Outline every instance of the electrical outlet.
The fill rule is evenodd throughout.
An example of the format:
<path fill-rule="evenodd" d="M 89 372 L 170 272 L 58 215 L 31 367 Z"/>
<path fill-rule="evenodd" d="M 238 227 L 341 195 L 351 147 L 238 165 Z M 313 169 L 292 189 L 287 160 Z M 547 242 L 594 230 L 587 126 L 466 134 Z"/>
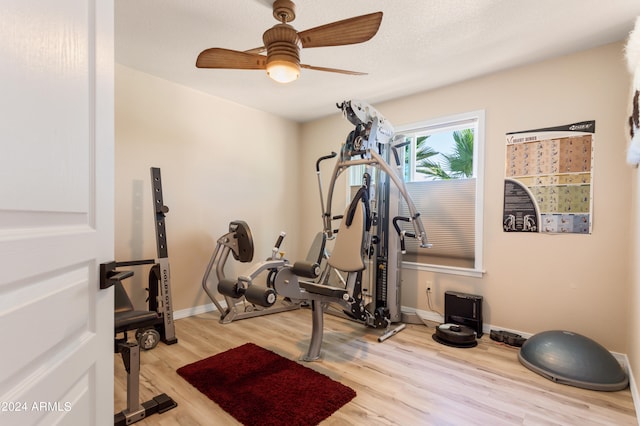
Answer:
<path fill-rule="evenodd" d="M 432 283 L 431 281 L 427 281 L 426 284 L 426 292 L 428 295 L 431 291 Z"/>

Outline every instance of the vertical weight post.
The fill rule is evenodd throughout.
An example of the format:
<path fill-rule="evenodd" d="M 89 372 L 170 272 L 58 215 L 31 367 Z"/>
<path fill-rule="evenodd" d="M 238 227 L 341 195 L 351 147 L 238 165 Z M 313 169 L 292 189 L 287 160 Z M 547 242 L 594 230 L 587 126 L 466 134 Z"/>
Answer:
<path fill-rule="evenodd" d="M 160 307 L 162 311 L 164 333 L 162 333 L 165 344 L 172 344 L 177 342 L 175 335 L 175 328 L 173 320 L 173 314 L 171 294 L 170 274 L 167 243 L 165 223 L 165 216 L 169 209 L 163 202 L 162 185 L 160 168 L 151 167 L 151 178 L 153 202 L 155 219 L 155 224 L 158 262 L 159 271 L 157 271 L 160 287 L 160 291 L 158 295 Z"/>

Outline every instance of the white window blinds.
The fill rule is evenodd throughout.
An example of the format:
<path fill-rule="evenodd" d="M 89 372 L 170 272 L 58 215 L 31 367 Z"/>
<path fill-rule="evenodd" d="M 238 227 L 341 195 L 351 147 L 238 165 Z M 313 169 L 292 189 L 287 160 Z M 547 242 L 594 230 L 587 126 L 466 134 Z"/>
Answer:
<path fill-rule="evenodd" d="M 413 239 L 406 239 L 406 246 L 407 252 L 403 257 L 403 261 L 456 267 L 473 268 L 475 260 L 475 207 L 476 179 L 454 179 L 450 180 L 415 182 L 406 183 L 407 189 L 421 215 L 429 241 L 434 246 L 429 249 L 419 248 L 418 242 Z M 408 210 L 405 204 L 402 200 L 399 215 L 408 216 Z M 405 231 L 412 232 L 412 228 L 408 224 L 401 222 Z"/>

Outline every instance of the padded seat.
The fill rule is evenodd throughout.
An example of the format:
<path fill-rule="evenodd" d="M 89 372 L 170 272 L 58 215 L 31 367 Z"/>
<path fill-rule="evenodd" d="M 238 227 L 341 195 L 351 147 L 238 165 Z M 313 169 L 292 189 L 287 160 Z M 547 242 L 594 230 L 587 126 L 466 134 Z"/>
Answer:
<path fill-rule="evenodd" d="M 114 286 L 115 288 L 115 309 L 114 324 L 116 333 L 125 332 L 134 329 L 149 327 L 155 325 L 160 319 L 159 315 L 153 311 L 143 311 L 135 310 L 132 303 L 125 290 L 121 282 L 117 281 Z"/>
<path fill-rule="evenodd" d="M 349 293 L 343 288 L 335 287 L 327 285 L 319 284 L 308 282 L 300 281 L 299 285 L 309 293 L 321 295 L 334 298 L 342 299 L 344 295 Z"/>
<path fill-rule="evenodd" d="M 365 269 L 365 265 L 363 255 L 364 232 L 366 220 L 364 205 L 361 200 L 361 196 L 356 195 L 346 210 L 345 214 L 339 228 L 333 250 L 327 261 L 328 265 L 340 271 L 351 273 L 359 272 Z M 350 297 L 350 289 L 321 284 L 305 281 L 299 281 L 299 286 L 309 293 L 344 300 L 345 295 L 347 295 L 347 301 Z"/>
<path fill-rule="evenodd" d="M 137 311 L 132 311 L 124 312 L 115 315 L 115 332 L 118 333 L 140 328 L 150 327 L 156 324 L 159 318 L 155 312 L 147 311 Z"/>

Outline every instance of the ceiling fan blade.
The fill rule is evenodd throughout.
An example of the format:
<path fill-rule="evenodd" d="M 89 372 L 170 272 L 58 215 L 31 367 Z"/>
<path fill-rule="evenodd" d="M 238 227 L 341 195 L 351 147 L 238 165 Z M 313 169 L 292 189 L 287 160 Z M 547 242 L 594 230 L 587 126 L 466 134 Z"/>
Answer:
<path fill-rule="evenodd" d="M 201 68 L 245 69 L 257 69 L 261 70 L 266 69 L 266 57 L 262 55 L 220 48 L 211 48 L 203 51 L 199 54 L 196 63 L 196 67 Z"/>
<path fill-rule="evenodd" d="M 266 52 L 267 50 L 268 49 L 264 46 L 263 46 L 256 48 L 243 51 L 246 53 L 261 54 Z"/>
<path fill-rule="evenodd" d="M 369 14 L 355 17 L 335 22 L 303 31 L 298 33 L 302 43 L 303 48 L 335 46 L 354 44 L 364 42 L 372 38 L 377 32 L 381 22 L 383 14 L 381 11 Z"/>
<path fill-rule="evenodd" d="M 313 66 L 305 64 L 300 64 L 301 69 L 302 68 L 320 71 L 332 72 L 337 73 L 352 75 L 367 75 L 367 73 L 339 69 L 322 67 Z"/>

